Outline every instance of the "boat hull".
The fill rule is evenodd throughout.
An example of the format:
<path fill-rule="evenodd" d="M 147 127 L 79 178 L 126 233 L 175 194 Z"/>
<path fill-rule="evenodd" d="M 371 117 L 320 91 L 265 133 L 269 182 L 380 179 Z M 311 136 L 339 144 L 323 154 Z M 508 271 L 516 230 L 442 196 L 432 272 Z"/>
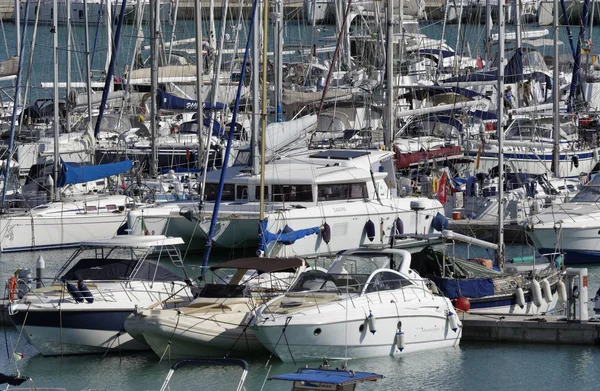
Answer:
<path fill-rule="evenodd" d="M 252 329 L 247 326 L 247 312 L 236 312 L 232 313 L 210 312 L 187 315 L 184 310 L 180 312 L 169 310 L 160 310 L 158 311 L 146 311 L 140 314 L 135 314 L 125 319 L 125 328 L 136 340 L 146 342 L 158 356 L 173 359 L 191 358 L 205 356 L 223 356 L 231 353 L 242 354 L 249 354 L 268 353 L 258 340 Z"/>
<path fill-rule="evenodd" d="M 7 217 L 0 220 L 0 244 L 3 252 L 13 252 L 72 247 L 78 246 L 81 241 L 110 237 L 116 234 L 119 228 L 127 222 L 125 213 L 118 213 L 87 214 L 48 216 L 41 217 L 28 215 Z"/>
<path fill-rule="evenodd" d="M 21 311 L 10 316 L 18 329 L 22 328 L 29 341 L 45 356 L 102 353 L 109 351 L 136 350 L 148 350 L 148 345 L 142 344 L 132 338 L 123 328 L 123 323 L 126 317 L 132 313 L 133 309 L 114 311 L 38 311 L 30 310 L 29 312 Z"/>
<path fill-rule="evenodd" d="M 450 331 L 446 316 L 424 316 L 416 313 L 412 316 L 408 315 L 399 317 L 393 316 L 377 317 L 377 329 L 375 333 L 370 332 L 364 317 L 346 322 L 329 323 L 323 318 L 323 322 L 316 322 L 311 325 L 306 324 L 294 325 L 294 316 L 288 324 L 269 325 L 268 321 L 255 329 L 256 333 L 263 345 L 278 356 L 283 362 L 306 361 L 328 358 L 350 358 L 357 359 L 393 355 L 402 355 L 419 351 L 453 347 L 458 345 L 460 337 L 461 330 Z M 401 352 L 396 343 L 396 335 L 398 322 L 402 322 L 402 330 L 405 334 L 405 346 Z M 285 334 L 285 338 L 280 337 Z"/>

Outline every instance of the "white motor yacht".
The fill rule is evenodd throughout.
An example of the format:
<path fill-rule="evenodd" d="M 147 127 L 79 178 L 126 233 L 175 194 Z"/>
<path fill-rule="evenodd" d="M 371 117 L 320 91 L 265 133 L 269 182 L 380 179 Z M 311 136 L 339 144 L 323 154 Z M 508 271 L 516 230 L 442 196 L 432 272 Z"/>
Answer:
<path fill-rule="evenodd" d="M 390 249 L 374 250 L 347 250 L 338 256 L 327 272 L 313 271 L 303 273 L 287 293 L 268 302 L 256 311 L 254 330 L 260 342 L 284 362 L 316 360 L 326 357 L 349 358 L 355 359 L 408 353 L 425 350 L 457 346 L 461 336 L 461 328 L 453 305 L 447 298 L 433 294 L 428 281 L 410 269 L 411 255 L 407 250 Z"/>
<path fill-rule="evenodd" d="M 84 242 L 64 264 L 50 285 L 31 289 L 25 281 L 12 277 L 9 282 L 10 292 L 8 311 L 14 324 L 43 355 L 102 353 L 113 351 L 148 349 L 147 345 L 137 342 L 124 330 L 124 321 L 134 310 L 156 306 L 172 306 L 178 303 L 186 304 L 191 300 L 190 281 L 161 265 L 165 258 L 177 268 L 184 268 L 177 246 L 183 244 L 182 239 L 162 236 L 144 236 L 122 235 L 107 239 Z M 160 257 L 156 260 L 150 260 L 157 253 Z"/>

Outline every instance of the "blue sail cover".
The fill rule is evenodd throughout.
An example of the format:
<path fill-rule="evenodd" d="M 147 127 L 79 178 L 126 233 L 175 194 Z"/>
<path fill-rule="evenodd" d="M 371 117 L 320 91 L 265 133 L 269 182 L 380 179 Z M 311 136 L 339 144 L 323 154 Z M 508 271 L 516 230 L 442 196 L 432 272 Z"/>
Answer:
<path fill-rule="evenodd" d="M 453 279 L 440 277 L 430 276 L 430 278 L 442 292 L 444 296 L 448 297 L 450 299 L 456 299 L 459 297 L 464 296 L 470 298 L 479 298 L 494 295 L 494 287 L 493 280 L 489 278 L 459 279 Z"/>
<path fill-rule="evenodd" d="M 196 111 L 198 107 L 198 101 L 178 97 L 165 91 L 161 89 L 157 89 L 158 97 L 158 103 L 159 109 L 165 110 L 178 111 Z M 208 102 L 204 102 L 202 105 L 203 110 L 222 110 L 229 106 L 224 103 L 217 102 L 213 108 L 212 103 Z"/>
<path fill-rule="evenodd" d="M 87 165 L 83 163 L 74 163 L 62 162 L 61 167 L 62 165 L 61 175 L 58 183 L 58 187 L 64 187 L 65 185 L 72 184 L 83 183 L 100 179 L 127 172 L 132 168 L 133 164 L 132 160 L 126 160 L 121 162 L 97 165 Z"/>
<path fill-rule="evenodd" d="M 519 47 L 504 69 L 505 78 L 504 79 L 505 83 L 512 84 L 530 78 L 530 75 L 523 75 L 523 56 L 522 51 Z M 498 69 L 491 71 L 475 72 L 470 74 L 451 78 L 443 80 L 443 83 L 470 82 L 493 82 L 498 80 Z"/>
<path fill-rule="evenodd" d="M 267 230 L 268 219 L 265 219 L 259 222 L 259 250 L 266 252 L 267 246 L 274 241 L 285 244 L 292 244 L 297 240 L 312 234 L 320 234 L 320 226 L 299 230 L 294 230 L 286 225 L 283 230 L 281 230 L 276 233 L 272 233 Z"/>

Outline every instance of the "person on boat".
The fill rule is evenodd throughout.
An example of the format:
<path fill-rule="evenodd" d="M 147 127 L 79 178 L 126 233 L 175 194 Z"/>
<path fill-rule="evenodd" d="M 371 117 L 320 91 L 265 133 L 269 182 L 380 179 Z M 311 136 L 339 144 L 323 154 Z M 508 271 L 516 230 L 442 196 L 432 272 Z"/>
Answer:
<path fill-rule="evenodd" d="M 505 90 L 505 104 L 508 109 L 510 109 L 514 108 L 513 101 L 512 87 L 510 86 L 508 86 Z"/>

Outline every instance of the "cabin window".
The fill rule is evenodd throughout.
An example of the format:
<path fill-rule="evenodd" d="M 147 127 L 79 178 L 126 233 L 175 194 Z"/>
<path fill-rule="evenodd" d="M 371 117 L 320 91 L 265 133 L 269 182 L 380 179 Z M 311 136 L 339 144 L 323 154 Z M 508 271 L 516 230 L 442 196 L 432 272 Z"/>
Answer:
<path fill-rule="evenodd" d="M 248 200 L 248 186 L 243 185 L 245 186 L 237 186 L 236 189 L 236 200 Z"/>
<path fill-rule="evenodd" d="M 351 183 L 347 184 L 330 184 L 318 185 L 318 201 L 340 200 L 357 199 L 363 199 L 368 197 L 367 191 L 365 183 Z"/>
<path fill-rule="evenodd" d="M 114 204 L 107 204 L 106 207 L 107 211 L 113 211 L 117 210 L 117 206 Z"/>
<path fill-rule="evenodd" d="M 273 201 L 286 202 L 312 202 L 312 185 L 273 185 Z"/>
<path fill-rule="evenodd" d="M 255 198 L 256 200 L 260 199 L 260 186 L 256 186 L 255 189 Z M 264 194 L 265 200 L 268 200 L 269 192 L 269 188 L 268 186 L 264 186 Z"/>
<path fill-rule="evenodd" d="M 372 278 L 367 287 L 366 292 L 372 292 L 379 291 L 392 290 L 399 289 L 405 286 L 412 285 L 410 281 L 398 274 L 386 271 L 377 274 Z"/>
<path fill-rule="evenodd" d="M 97 207 L 96 206 L 88 205 L 86 207 L 86 211 L 88 212 L 92 211 L 96 211 L 97 209 Z"/>
<path fill-rule="evenodd" d="M 216 201 L 219 185 L 218 183 L 206 183 L 205 197 L 207 201 Z M 233 201 L 235 198 L 235 184 L 224 184 L 223 191 L 221 199 L 223 201 Z"/>
<path fill-rule="evenodd" d="M 83 19 L 84 15 L 84 11 L 83 10 L 79 10 L 78 12 L 79 16 L 79 19 Z"/>

